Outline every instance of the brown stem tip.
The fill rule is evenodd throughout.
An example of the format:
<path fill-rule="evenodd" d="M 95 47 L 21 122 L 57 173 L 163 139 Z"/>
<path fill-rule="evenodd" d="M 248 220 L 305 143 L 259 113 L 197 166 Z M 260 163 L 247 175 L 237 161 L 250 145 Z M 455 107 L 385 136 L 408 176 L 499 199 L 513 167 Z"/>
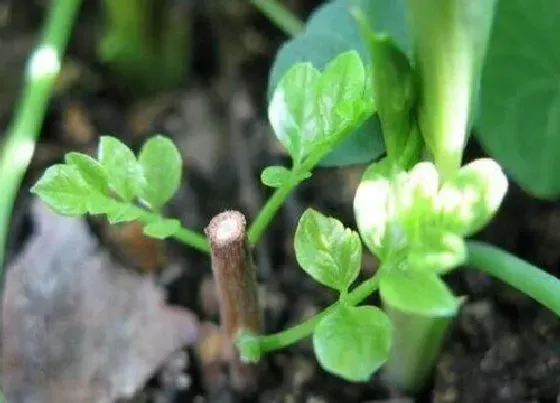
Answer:
<path fill-rule="evenodd" d="M 256 276 L 256 272 L 248 246 L 246 228 L 246 219 L 242 213 L 235 211 L 225 211 L 214 217 L 210 222 L 206 230 L 210 245 L 212 270 L 217 289 L 220 308 L 220 317 L 221 325 L 231 353 L 231 361 L 230 372 L 233 386 L 239 389 L 249 388 L 250 378 L 254 378 L 249 366 L 241 363 L 237 351 L 233 348 L 235 338 L 239 331 L 246 330 L 256 333 L 260 333 L 261 323 Z"/>

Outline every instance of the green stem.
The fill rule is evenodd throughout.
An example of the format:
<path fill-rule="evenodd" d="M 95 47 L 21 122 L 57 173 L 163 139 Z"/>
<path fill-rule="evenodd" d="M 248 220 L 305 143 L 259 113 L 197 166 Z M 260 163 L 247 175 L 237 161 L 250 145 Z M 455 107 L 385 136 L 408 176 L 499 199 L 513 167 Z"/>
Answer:
<path fill-rule="evenodd" d="M 261 354 L 272 351 L 281 349 L 302 339 L 312 334 L 315 327 L 320 321 L 324 317 L 338 307 L 341 302 L 337 301 L 316 315 L 297 325 L 278 333 L 263 336 L 259 337 L 259 345 Z M 344 298 L 344 303 L 351 306 L 354 306 L 360 303 L 374 292 L 378 288 L 379 280 L 379 275 L 380 269 L 377 274 L 362 283 Z"/>
<path fill-rule="evenodd" d="M 173 235 L 173 239 L 174 238 L 191 247 L 203 252 L 208 253 L 210 252 L 210 250 L 207 238 L 203 235 L 195 231 L 182 227 L 179 231 Z"/>
<path fill-rule="evenodd" d="M 196 231 L 183 227 L 181 227 L 176 233 L 171 237 L 193 248 L 206 253 L 209 253 L 210 251 L 209 245 L 207 237 L 201 234 Z M 140 214 L 138 220 L 146 224 L 163 218 L 161 215 L 139 208 Z"/>
<path fill-rule="evenodd" d="M 293 167 L 290 179 L 277 188 L 260 211 L 255 219 L 251 224 L 248 231 L 248 239 L 250 247 L 254 247 L 280 207 L 281 207 L 290 193 L 302 182 L 309 177 L 312 170 L 333 147 L 343 139 L 345 133 L 340 133 L 334 140 L 332 144 L 321 147 L 314 153 L 310 155 L 302 162 Z"/>
<path fill-rule="evenodd" d="M 252 222 L 248 231 L 248 240 L 251 247 L 255 246 L 262 234 L 269 224 L 290 193 L 298 184 L 291 181 L 288 181 L 280 187 L 276 189 L 272 195 L 261 209 L 253 222 Z"/>
<path fill-rule="evenodd" d="M 80 5 L 80 0 L 55 0 L 51 4 L 39 44 L 33 52 L 27 64 L 24 88 L 11 125 L 7 132 L 4 145 L 0 157 L 0 188 L 2 192 L 0 199 L 0 274 L 4 262 L 8 231 L 12 209 L 23 177 L 34 153 L 36 140 L 40 132 L 49 99 L 54 82 L 59 73 L 72 26 Z"/>
<path fill-rule="evenodd" d="M 491 245 L 480 242 L 472 241 L 467 241 L 468 256 L 467 261 L 468 265 L 501 280 L 534 299 L 551 310 L 560 317 L 560 280 L 539 268 L 528 263 L 516 257 L 505 251 Z"/>
<path fill-rule="evenodd" d="M 250 0 L 251 3 L 257 8 L 271 21 L 281 29 L 288 35 L 295 36 L 304 31 L 304 24 L 287 8 L 276 0 Z"/>

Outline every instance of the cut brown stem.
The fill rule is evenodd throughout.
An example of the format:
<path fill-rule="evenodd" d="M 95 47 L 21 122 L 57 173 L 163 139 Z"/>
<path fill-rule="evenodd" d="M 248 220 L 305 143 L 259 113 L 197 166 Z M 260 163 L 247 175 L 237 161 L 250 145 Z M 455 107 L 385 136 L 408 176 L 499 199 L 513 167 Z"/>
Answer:
<path fill-rule="evenodd" d="M 234 343 L 237 335 L 240 331 L 248 331 L 258 334 L 261 330 L 261 318 L 258 300 L 258 293 L 255 269 L 247 240 L 245 215 L 236 211 L 226 211 L 219 214 L 212 219 L 206 229 L 211 251 L 211 261 L 213 274 L 217 289 L 220 308 L 220 318 L 222 330 L 225 336 L 230 360 L 230 374 L 232 387 L 241 392 L 248 392 L 256 386 L 257 376 L 256 368 L 252 365 L 242 363 Z"/>

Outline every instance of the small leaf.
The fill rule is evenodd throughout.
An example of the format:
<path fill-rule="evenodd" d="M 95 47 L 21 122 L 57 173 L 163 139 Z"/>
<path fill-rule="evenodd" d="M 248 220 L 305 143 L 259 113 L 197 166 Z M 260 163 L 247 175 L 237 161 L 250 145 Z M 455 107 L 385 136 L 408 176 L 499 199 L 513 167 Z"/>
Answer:
<path fill-rule="evenodd" d="M 71 152 L 65 155 L 65 161 L 67 164 L 76 166 L 79 170 L 82 177 L 92 188 L 103 194 L 107 194 L 109 190 L 107 175 L 102 165 L 97 161 L 88 155 L 75 152 Z"/>
<path fill-rule="evenodd" d="M 427 223 L 422 229 L 420 237 L 411 244 L 407 256 L 407 260 L 410 266 L 417 270 L 425 272 L 433 272 L 437 274 L 442 274 L 463 264 L 466 259 L 466 248 L 464 239 L 460 236 L 448 231 L 443 230 L 432 224 Z"/>
<path fill-rule="evenodd" d="M 497 211 L 508 189 L 508 181 L 501 168 L 497 163 L 488 158 L 482 158 L 474 161 L 464 166 L 451 178 L 443 184 L 438 195 L 436 208 L 440 216 L 441 224 L 452 231 L 465 236 L 469 236 L 481 229 L 488 223 Z"/>
<path fill-rule="evenodd" d="M 391 249 L 400 246 L 406 246 L 406 239 L 402 231 L 393 224 L 397 219 L 398 211 L 394 188 L 397 177 L 407 175 L 403 172 L 395 172 L 391 161 L 386 158 L 381 161 L 370 165 L 364 173 L 355 195 L 353 206 L 357 224 L 360 234 L 365 244 L 371 252 L 383 260 L 389 255 Z"/>
<path fill-rule="evenodd" d="M 266 167 L 261 174 L 260 178 L 262 183 L 267 186 L 275 188 L 282 186 L 285 182 L 291 178 L 291 171 L 285 167 L 276 165 Z"/>
<path fill-rule="evenodd" d="M 321 125 L 323 132 L 322 140 L 326 141 L 330 137 L 340 133 L 351 126 L 364 121 L 363 116 L 373 114 L 373 93 L 364 93 L 366 79 L 364 66 L 357 52 L 349 51 L 339 55 L 327 64 L 320 78 L 318 92 L 319 113 L 324 117 Z M 369 101 L 370 105 L 366 105 L 359 101 Z M 363 111 L 369 106 L 369 111 Z M 339 112 L 344 108 L 344 114 Z"/>
<path fill-rule="evenodd" d="M 268 108 L 268 114 L 269 120 L 278 139 L 288 151 L 295 163 L 299 163 L 309 152 L 304 143 L 311 143 L 316 136 L 320 135 L 321 128 L 318 119 L 316 106 L 317 90 L 320 77 L 320 72 L 309 63 L 301 63 L 293 66 L 279 82 Z"/>
<path fill-rule="evenodd" d="M 141 196 L 154 210 L 158 210 L 161 206 L 171 199 L 178 189 L 180 185 L 182 176 L 182 158 L 177 148 L 171 140 L 161 135 L 157 135 L 149 139 L 144 145 L 138 158 L 139 162 L 143 169 L 146 181 L 145 185 L 142 189 Z"/>
<path fill-rule="evenodd" d="M 453 296 L 450 290 L 436 274 L 428 272 L 422 272 L 409 267 L 399 267 L 395 266 L 384 272 L 380 280 L 379 290 L 383 302 L 404 312 L 421 315 L 432 316 L 451 316 L 455 315 L 459 307 L 459 299 Z"/>
<path fill-rule="evenodd" d="M 384 364 L 388 357 L 392 342 L 392 326 L 387 316 L 379 309 L 371 306 L 353 307 L 346 307 L 342 306 L 323 318 L 316 327 L 313 334 L 313 344 L 315 353 L 319 363 L 324 369 L 349 381 L 360 382 L 365 382 L 369 380 L 372 374 Z"/>
<path fill-rule="evenodd" d="M 107 136 L 102 136 L 100 140 L 98 155 L 98 160 L 106 171 L 110 187 L 121 197 L 126 201 L 132 201 L 138 194 L 143 186 L 145 181 L 141 167 L 137 162 L 134 153 L 123 143 L 115 137 Z"/>
<path fill-rule="evenodd" d="M 141 210 L 133 204 L 122 203 L 111 200 L 111 203 L 107 205 L 109 206 L 105 213 L 107 214 L 107 219 L 110 224 L 133 221 L 139 218 L 141 214 Z"/>
<path fill-rule="evenodd" d="M 82 177 L 78 168 L 73 165 L 68 165 L 58 164 L 50 167 L 45 171 L 37 183 L 31 188 L 31 192 L 39 196 L 41 200 L 51 207 L 55 211 L 63 215 L 72 216 L 79 216 L 88 212 L 87 206 L 88 196 L 95 192 Z"/>
<path fill-rule="evenodd" d="M 143 230 L 144 234 L 150 237 L 158 239 L 164 239 L 169 237 L 176 233 L 181 227 L 181 223 L 175 219 L 169 219 L 159 218 L 151 222 L 146 225 Z"/>
<path fill-rule="evenodd" d="M 340 291 L 345 292 L 358 275 L 360 270 L 362 249 L 359 234 L 349 229 L 345 229 L 341 222 L 333 218 L 329 218 L 314 210 L 308 208 L 301 217 L 296 230 L 294 243 L 297 261 L 307 274 L 322 284 Z"/>

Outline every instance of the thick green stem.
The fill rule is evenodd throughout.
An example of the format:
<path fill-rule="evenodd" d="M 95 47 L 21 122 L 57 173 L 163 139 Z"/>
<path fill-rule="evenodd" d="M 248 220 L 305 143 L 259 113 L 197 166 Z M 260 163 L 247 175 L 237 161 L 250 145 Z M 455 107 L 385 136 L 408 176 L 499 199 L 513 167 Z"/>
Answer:
<path fill-rule="evenodd" d="M 336 302 L 316 315 L 297 325 L 281 332 L 259 337 L 259 349 L 261 354 L 272 351 L 281 349 L 302 339 L 312 334 L 315 327 L 323 317 L 333 310 L 337 308 L 340 302 Z M 360 303 L 374 292 L 378 287 L 380 275 L 376 274 L 361 284 L 345 297 L 344 303 L 348 305 L 354 306 Z"/>
<path fill-rule="evenodd" d="M 437 358 L 440 353 L 447 331 L 455 316 L 425 316 L 404 312 L 384 303 L 384 309 L 390 319 L 394 329 L 393 345 L 390 356 L 385 366 L 385 374 L 389 382 L 401 390 L 414 393 L 421 389 L 432 372 Z"/>
<path fill-rule="evenodd" d="M 3 265 L 12 208 L 23 177 L 34 153 L 36 141 L 41 128 L 54 82 L 61 68 L 62 60 L 76 15 L 81 4 L 81 0 L 56 0 L 51 3 L 39 44 L 33 52 L 27 64 L 24 88 L 10 127 L 7 132 L 0 158 L 0 188 L 2 192 L 0 199 L 0 270 Z"/>
<path fill-rule="evenodd" d="M 304 24 L 287 8 L 276 0 L 250 0 L 250 2 L 264 14 L 271 21 L 288 35 L 295 36 L 304 31 Z"/>
<path fill-rule="evenodd" d="M 528 263 L 516 257 L 505 251 L 491 245 L 475 241 L 467 241 L 467 248 L 468 252 L 467 265 L 468 265 L 501 280 L 534 299 L 541 304 L 547 307 L 557 315 L 560 316 L 560 280 L 539 268 Z"/>
<path fill-rule="evenodd" d="M 407 0 L 407 9 L 414 46 L 417 71 L 420 83 L 420 101 L 418 115 L 420 127 L 440 173 L 445 179 L 460 167 L 465 139 L 469 126 L 472 99 L 478 85 L 480 70 L 485 55 L 487 42 L 490 34 L 496 0 Z"/>

